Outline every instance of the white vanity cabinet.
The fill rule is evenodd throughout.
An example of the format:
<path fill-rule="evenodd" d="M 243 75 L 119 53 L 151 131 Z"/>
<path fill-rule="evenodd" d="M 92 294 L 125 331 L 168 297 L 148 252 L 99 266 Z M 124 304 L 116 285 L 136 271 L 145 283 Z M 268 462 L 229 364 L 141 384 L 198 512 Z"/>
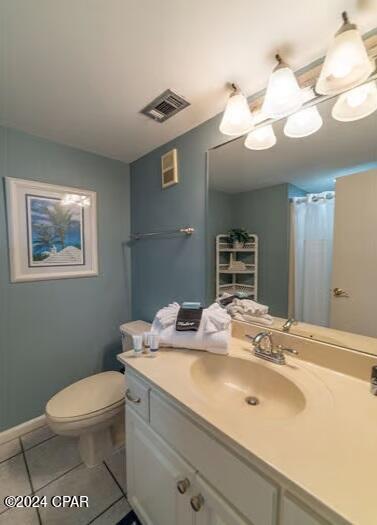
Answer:
<path fill-rule="evenodd" d="M 282 503 L 282 525 L 330 525 L 329 522 L 321 518 L 309 509 L 304 507 L 300 504 L 288 496 L 284 496 Z"/>
<path fill-rule="evenodd" d="M 345 521 L 336 519 L 327 521 L 298 499 L 296 494 L 292 495 L 284 486 L 263 473 L 254 465 L 240 457 L 215 435 L 196 421 L 194 417 L 152 385 L 127 368 L 126 425 L 127 483 L 128 499 L 144 525 L 344 525 Z"/>
<path fill-rule="evenodd" d="M 248 525 L 247 521 L 242 520 L 230 507 L 223 498 L 218 495 L 194 469 L 190 466 L 140 418 L 132 408 L 127 408 L 126 412 L 127 424 L 127 486 L 128 498 L 131 504 L 146 525 Z"/>
<path fill-rule="evenodd" d="M 127 430 L 127 489 L 129 502 L 146 525 L 191 525 L 192 521 L 189 495 L 195 474 L 194 470 L 180 457 L 141 419 L 133 409 L 126 408 Z"/>

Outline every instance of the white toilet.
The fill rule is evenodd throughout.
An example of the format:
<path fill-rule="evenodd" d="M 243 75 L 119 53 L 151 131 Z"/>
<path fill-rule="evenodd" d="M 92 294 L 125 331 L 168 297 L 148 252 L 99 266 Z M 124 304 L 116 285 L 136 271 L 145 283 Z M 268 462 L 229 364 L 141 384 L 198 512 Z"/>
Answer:
<path fill-rule="evenodd" d="M 79 437 L 79 449 L 82 460 L 87 466 L 92 467 L 99 463 L 116 448 L 124 444 L 124 415 L 125 393 L 125 379 L 122 373 L 114 371 L 109 371 L 90 376 L 71 385 L 59 392 L 48 401 L 45 411 L 48 424 L 56 434 L 61 435 L 75 436 Z"/>

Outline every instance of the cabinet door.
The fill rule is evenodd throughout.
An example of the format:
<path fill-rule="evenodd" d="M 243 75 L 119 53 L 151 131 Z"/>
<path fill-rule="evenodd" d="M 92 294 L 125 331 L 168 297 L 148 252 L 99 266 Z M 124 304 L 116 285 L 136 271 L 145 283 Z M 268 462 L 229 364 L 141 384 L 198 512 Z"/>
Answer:
<path fill-rule="evenodd" d="M 284 496 L 283 499 L 282 506 L 283 510 L 282 525 L 331 525 L 326 521 L 320 517 L 313 511 L 296 502 L 288 496 Z"/>
<path fill-rule="evenodd" d="M 126 431 L 127 477 L 128 499 L 144 525 L 192 525 L 192 510 L 190 505 L 191 489 L 195 471 L 171 449 L 131 408 L 126 407 Z"/>
<path fill-rule="evenodd" d="M 208 484 L 201 476 L 197 474 L 193 488 L 193 494 L 190 498 L 190 503 L 192 507 L 194 516 L 194 525 L 250 525 L 250 522 L 247 521 L 234 511 L 222 497 L 222 496 L 212 489 Z"/>

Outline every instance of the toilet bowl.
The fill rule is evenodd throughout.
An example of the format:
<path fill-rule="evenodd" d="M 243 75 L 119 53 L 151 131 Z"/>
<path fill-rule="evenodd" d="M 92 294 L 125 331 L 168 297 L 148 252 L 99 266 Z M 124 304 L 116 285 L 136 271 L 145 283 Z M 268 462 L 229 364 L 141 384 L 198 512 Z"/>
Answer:
<path fill-rule="evenodd" d="M 99 463 L 115 449 L 124 444 L 124 427 L 125 379 L 122 373 L 111 371 L 92 375 L 69 386 L 56 394 L 48 401 L 45 411 L 47 422 L 50 427 L 56 434 L 79 437 L 79 449 L 82 460 L 87 466 L 92 467 Z"/>

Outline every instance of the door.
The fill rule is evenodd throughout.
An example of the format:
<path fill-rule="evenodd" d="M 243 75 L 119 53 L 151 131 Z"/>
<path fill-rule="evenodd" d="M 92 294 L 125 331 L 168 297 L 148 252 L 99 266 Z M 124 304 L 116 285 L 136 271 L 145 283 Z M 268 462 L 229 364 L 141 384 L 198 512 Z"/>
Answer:
<path fill-rule="evenodd" d="M 193 487 L 193 493 L 190 499 L 190 504 L 192 508 L 194 516 L 193 525 L 250 525 L 250 523 L 239 516 L 219 494 L 213 490 L 203 478 L 198 473 L 195 479 L 195 483 Z"/>
<path fill-rule="evenodd" d="M 330 324 L 331 328 L 352 332 L 377 338 L 377 324 L 375 320 L 375 301 L 377 289 L 377 170 L 370 171 L 336 179 L 336 187 L 332 288 Z"/>
<path fill-rule="evenodd" d="M 128 499 L 131 505 L 135 510 L 144 525 L 192 525 L 192 510 L 190 505 L 191 489 L 195 471 L 167 445 L 128 405 L 126 411 L 126 431 L 127 477 Z"/>

